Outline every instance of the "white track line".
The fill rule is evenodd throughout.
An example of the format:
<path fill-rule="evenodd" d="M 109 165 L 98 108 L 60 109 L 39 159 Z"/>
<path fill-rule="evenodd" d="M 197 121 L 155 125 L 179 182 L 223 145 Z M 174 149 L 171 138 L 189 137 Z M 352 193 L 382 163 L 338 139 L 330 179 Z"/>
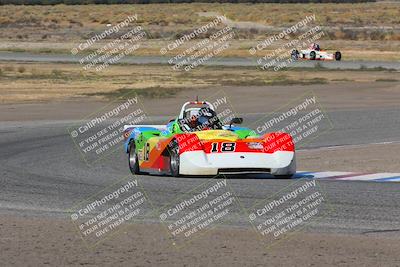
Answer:
<path fill-rule="evenodd" d="M 345 172 L 331 172 L 299 172 L 296 174 L 296 178 L 304 178 L 327 179 L 342 180 L 361 181 L 367 181 L 390 182 L 400 182 L 400 173 L 367 173 Z"/>

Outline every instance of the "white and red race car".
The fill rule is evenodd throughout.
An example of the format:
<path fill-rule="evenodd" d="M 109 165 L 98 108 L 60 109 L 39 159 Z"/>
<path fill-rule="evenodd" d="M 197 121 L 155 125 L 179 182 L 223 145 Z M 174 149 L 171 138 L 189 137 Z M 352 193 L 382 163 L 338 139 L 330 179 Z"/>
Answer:
<path fill-rule="evenodd" d="M 298 51 L 297 49 L 294 49 L 291 54 L 291 58 L 294 60 L 302 59 L 309 60 L 333 60 L 340 61 L 342 57 L 342 55 L 340 51 L 336 51 L 335 53 L 328 53 L 327 51 L 321 50 L 319 44 L 314 43 L 313 42 L 308 49 Z"/>

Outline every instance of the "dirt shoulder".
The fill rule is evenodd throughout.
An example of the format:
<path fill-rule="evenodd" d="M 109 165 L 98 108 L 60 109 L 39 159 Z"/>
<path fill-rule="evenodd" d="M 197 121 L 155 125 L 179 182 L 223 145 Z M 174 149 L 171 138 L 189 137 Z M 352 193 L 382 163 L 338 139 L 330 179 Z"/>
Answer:
<path fill-rule="evenodd" d="M 10 216 L 1 216 L 0 221 L 0 248 L 2 252 L 0 258 L 3 266 L 19 266 L 28 264 L 32 266 L 46 265 L 55 266 L 71 265 L 116 266 L 154 266 L 158 265 L 169 266 L 286 266 L 398 266 L 400 262 L 399 250 L 400 244 L 397 239 L 384 234 L 346 235 L 341 235 L 310 233 L 297 233 L 290 238 L 279 242 L 269 248 L 264 245 L 253 230 L 247 229 L 221 228 L 214 229 L 181 249 L 175 248 L 165 234 L 165 230 L 158 224 L 133 224 L 91 249 L 86 247 L 74 228 L 71 222 L 67 220 L 48 218 L 33 218 Z"/>
<path fill-rule="evenodd" d="M 344 170 L 349 171 L 370 173 L 379 172 L 399 172 L 398 153 L 400 148 L 400 144 L 396 143 L 392 143 L 390 144 L 371 144 L 355 146 L 348 146 L 316 149 L 297 151 L 297 161 L 299 170 L 326 171 L 342 171 Z"/>
<path fill-rule="evenodd" d="M 201 89 L 189 88 L 178 91 L 174 94 L 160 98 L 139 97 L 147 114 L 154 116 L 175 116 L 184 102 L 192 100 L 197 96 L 201 99 L 206 99 L 221 91 L 220 95 L 225 95 L 230 102 L 234 111 L 239 114 L 253 113 L 266 114 L 278 110 L 292 101 L 311 91 L 316 95 L 318 100 L 326 111 L 380 108 L 398 108 L 398 95 L 400 95 L 400 82 L 334 82 L 327 84 L 303 85 L 251 86 L 240 85 L 234 86 L 221 86 L 209 85 Z M 47 100 L 24 103 L 8 103 L 0 104 L 0 121 L 8 121 L 47 120 L 80 119 L 109 104 L 116 96 L 108 98 L 93 98 L 81 96 L 62 100 Z M 37 98 L 37 92 L 25 85 L 21 85 L 20 90 L 15 89 L 15 94 L 28 98 Z M 0 88 L 2 92 L 8 91 L 6 87 Z M 376 79 L 371 72 L 369 79 Z M 89 91 L 95 91 L 95 87 Z M 12 83 L 10 87 L 16 84 Z"/>

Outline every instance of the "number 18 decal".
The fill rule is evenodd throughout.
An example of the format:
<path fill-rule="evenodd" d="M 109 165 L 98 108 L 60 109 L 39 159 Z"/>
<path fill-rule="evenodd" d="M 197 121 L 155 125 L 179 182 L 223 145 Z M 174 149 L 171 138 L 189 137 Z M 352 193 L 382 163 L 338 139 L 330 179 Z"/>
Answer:
<path fill-rule="evenodd" d="M 236 148 L 236 143 L 232 142 L 225 142 L 221 143 L 221 147 L 219 147 L 219 143 L 214 142 L 211 146 L 211 153 L 215 153 L 220 151 L 221 152 L 234 152 Z"/>

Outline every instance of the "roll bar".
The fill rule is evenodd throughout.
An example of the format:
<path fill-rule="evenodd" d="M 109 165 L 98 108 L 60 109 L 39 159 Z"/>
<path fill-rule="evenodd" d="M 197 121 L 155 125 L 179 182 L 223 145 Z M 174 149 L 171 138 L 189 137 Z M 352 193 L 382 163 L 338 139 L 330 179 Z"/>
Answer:
<path fill-rule="evenodd" d="M 211 109 L 214 111 L 216 111 L 215 110 L 212 104 L 206 101 L 190 101 L 188 102 L 184 103 L 179 114 L 178 119 L 183 119 L 185 110 L 188 105 L 206 105 Z"/>

